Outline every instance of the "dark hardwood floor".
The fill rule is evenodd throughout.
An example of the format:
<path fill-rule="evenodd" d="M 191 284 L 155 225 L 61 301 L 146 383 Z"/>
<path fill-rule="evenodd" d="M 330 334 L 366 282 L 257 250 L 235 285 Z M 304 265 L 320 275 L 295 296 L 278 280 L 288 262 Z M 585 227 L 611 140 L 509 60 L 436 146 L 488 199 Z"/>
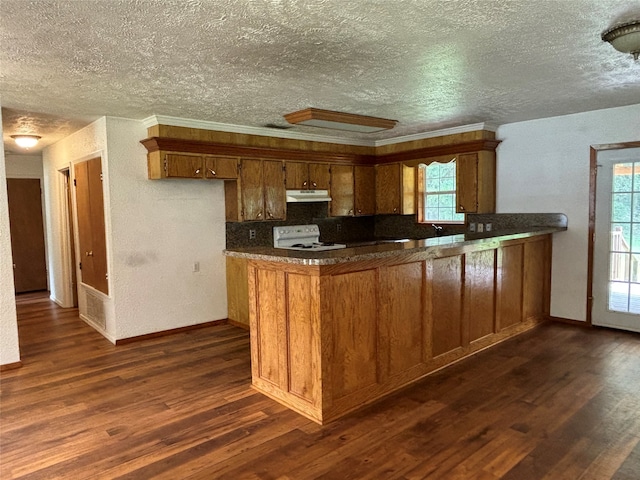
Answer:
<path fill-rule="evenodd" d="M 41 294 L 19 296 L 18 307 L 22 368 L 2 372 L 0 400 L 0 477 L 4 479 L 278 479 L 555 479 L 640 479 L 640 335 L 608 330 L 591 330 L 557 323 L 545 325 L 432 375 L 421 382 L 341 420 L 321 427 L 250 389 L 249 333 L 227 324 L 115 347 L 79 319 L 75 309 L 60 309 Z"/>

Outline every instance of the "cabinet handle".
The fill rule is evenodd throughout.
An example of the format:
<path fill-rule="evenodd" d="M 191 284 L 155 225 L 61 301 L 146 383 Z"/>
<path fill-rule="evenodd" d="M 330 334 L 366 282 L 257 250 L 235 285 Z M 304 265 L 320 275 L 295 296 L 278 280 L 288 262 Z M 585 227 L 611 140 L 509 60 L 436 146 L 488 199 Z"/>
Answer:
<path fill-rule="evenodd" d="M 85 252 L 86 256 L 89 256 L 87 257 L 92 256 L 90 257 L 94 256 L 93 252 L 92 251 L 89 251 Z"/>
<path fill-rule="evenodd" d="M 358 214 L 361 214 L 362 212 L 362 210 L 360 209 L 358 209 Z"/>
<path fill-rule="evenodd" d="M 312 182 L 312 184 L 315 190 L 316 187 L 317 189 L 317 183 L 316 182 Z"/>
<path fill-rule="evenodd" d="M 351 215 L 354 213 L 353 210 L 354 209 L 349 209 L 348 214 Z"/>
<path fill-rule="evenodd" d="M 463 205 L 459 205 L 459 209 L 460 211 L 464 211 L 465 209 Z"/>
<path fill-rule="evenodd" d="M 273 214 L 271 212 L 267 212 L 268 217 L 272 219 L 273 218 L 274 218 Z"/>
<path fill-rule="evenodd" d="M 399 208 L 395 207 L 393 209 L 393 213 L 397 213 L 398 209 Z"/>
<path fill-rule="evenodd" d="M 306 181 L 304 181 L 302 185 L 304 187 L 306 187 L 308 182 Z"/>
<path fill-rule="evenodd" d="M 200 169 L 199 168 L 195 170 L 194 175 L 198 175 L 200 173 Z"/>
<path fill-rule="evenodd" d="M 212 176 L 216 176 L 216 172 L 214 170 L 210 169 L 209 170 L 209 171 Z"/>
<path fill-rule="evenodd" d="M 257 214 L 257 218 L 261 218 L 262 216 L 262 212 L 260 212 Z"/>

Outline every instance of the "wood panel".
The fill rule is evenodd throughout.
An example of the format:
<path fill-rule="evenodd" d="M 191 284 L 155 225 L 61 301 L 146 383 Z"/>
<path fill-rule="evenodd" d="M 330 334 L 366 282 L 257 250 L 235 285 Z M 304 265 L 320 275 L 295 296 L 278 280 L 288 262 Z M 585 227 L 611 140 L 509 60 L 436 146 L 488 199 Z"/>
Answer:
<path fill-rule="evenodd" d="M 7 181 L 7 196 L 10 226 L 11 247 L 13 262 L 14 287 L 16 293 L 41 290 L 47 290 L 47 277 L 44 236 L 40 179 L 10 178 Z"/>
<path fill-rule="evenodd" d="M 403 215 L 416 214 L 416 167 L 412 167 L 404 165 L 401 165 L 402 177 L 402 202 L 401 206 Z"/>
<path fill-rule="evenodd" d="M 400 213 L 401 189 L 401 175 L 400 164 L 396 163 L 390 164 L 375 165 L 375 187 L 376 209 L 376 214 L 389 214 Z"/>
<path fill-rule="evenodd" d="M 286 161 L 285 168 L 286 173 L 285 178 L 286 189 L 295 189 L 300 190 L 308 188 L 309 169 L 307 163 L 301 162 L 296 162 Z"/>
<path fill-rule="evenodd" d="M 294 274 L 289 273 L 287 277 L 287 329 L 289 392 L 311 403 L 318 404 L 321 397 L 321 373 L 319 360 L 320 356 L 319 277 L 315 276 Z"/>
<path fill-rule="evenodd" d="M 331 216 L 352 216 L 354 213 L 354 173 L 353 166 L 332 165 L 330 174 L 331 178 L 331 193 L 330 212 Z"/>
<path fill-rule="evenodd" d="M 380 268 L 379 275 L 379 351 L 381 371 L 386 377 L 396 375 L 406 371 L 421 364 L 424 357 L 424 333 L 423 328 L 424 316 L 424 261 Z"/>
<path fill-rule="evenodd" d="M 465 256 L 465 283 L 464 306 L 465 330 L 465 344 L 473 342 L 495 332 L 495 273 L 496 250 L 486 250 L 477 252 L 471 252 Z"/>
<path fill-rule="evenodd" d="M 263 165 L 261 160 L 257 159 L 249 159 L 243 158 L 241 162 L 241 182 L 239 194 L 241 198 L 242 206 L 241 216 L 243 221 L 264 220 L 264 199 L 265 197 L 263 183 Z"/>
<path fill-rule="evenodd" d="M 478 204 L 477 213 L 492 213 L 496 211 L 496 155 L 495 151 L 479 151 L 478 155 L 477 203 Z"/>
<path fill-rule="evenodd" d="M 534 242 L 528 242 L 524 244 L 524 257 L 523 300 L 523 319 L 536 318 L 542 318 L 548 315 L 547 309 L 548 299 L 546 295 L 548 277 L 547 273 L 549 266 L 547 251 L 547 245 L 544 238 Z"/>
<path fill-rule="evenodd" d="M 282 381 L 286 374 L 281 368 L 282 356 L 286 354 L 286 345 L 283 341 L 284 319 L 281 299 L 273 292 L 284 291 L 284 273 L 262 269 L 255 271 L 255 296 L 253 301 L 255 305 L 255 337 L 258 351 L 257 362 L 257 371 L 260 379 L 265 380 L 287 391 L 286 381 Z"/>
<path fill-rule="evenodd" d="M 226 257 L 226 274 L 227 288 L 228 310 L 228 319 L 234 322 L 244 325 L 249 326 L 249 300 L 248 285 L 247 260 L 243 258 L 233 257 Z"/>
<path fill-rule="evenodd" d="M 308 165 L 309 171 L 309 188 L 313 189 L 328 190 L 330 187 L 330 165 L 327 163 L 311 163 Z"/>
<path fill-rule="evenodd" d="M 462 294 L 464 263 L 462 254 L 450 257 L 437 258 L 427 262 L 427 282 L 428 302 L 432 305 L 430 310 L 432 329 L 432 352 L 435 357 L 459 348 L 463 346 L 462 331 Z"/>
<path fill-rule="evenodd" d="M 235 157 L 222 157 L 206 156 L 204 159 L 204 177 L 208 179 L 237 179 L 238 175 L 238 166 L 239 158 Z"/>
<path fill-rule="evenodd" d="M 375 169 L 371 166 L 364 166 L 356 165 L 354 168 L 354 206 L 356 215 L 375 215 L 375 203 L 376 199 L 375 192 Z"/>
<path fill-rule="evenodd" d="M 271 160 L 263 160 L 264 200 L 264 208 L 265 214 L 264 219 L 269 220 L 284 220 L 286 217 L 286 196 L 284 166 L 283 161 Z"/>
<path fill-rule="evenodd" d="M 498 250 L 497 306 L 497 331 L 517 324 L 522 321 L 523 267 L 523 244 L 516 244 L 514 245 L 505 246 Z"/>
<path fill-rule="evenodd" d="M 327 347 L 332 349 L 333 364 L 340 367 L 332 369 L 331 386 L 334 399 L 338 399 L 377 382 L 377 313 L 375 300 L 377 292 L 377 278 L 375 270 L 365 271 L 333 276 L 331 280 L 331 290 L 329 294 L 333 305 L 329 324 L 333 335 L 333 344 Z M 362 301 L 368 298 L 372 301 Z"/>
<path fill-rule="evenodd" d="M 173 178 L 204 178 L 204 168 L 203 157 L 199 155 L 194 155 L 176 154 L 172 153 L 165 155 L 165 165 L 166 177 Z"/>
<path fill-rule="evenodd" d="M 472 213 L 477 212 L 478 206 L 477 196 L 478 188 L 478 163 L 477 154 L 463 154 L 457 156 L 456 165 L 456 196 L 457 204 L 456 211 L 459 213 Z"/>
<path fill-rule="evenodd" d="M 106 234 L 104 212 L 103 183 L 101 160 L 100 158 L 95 158 L 87 161 L 88 167 L 88 178 L 90 194 L 90 208 L 92 235 L 92 243 L 94 278 L 94 283 L 92 286 L 103 293 L 108 294 L 108 275 L 106 244 Z"/>

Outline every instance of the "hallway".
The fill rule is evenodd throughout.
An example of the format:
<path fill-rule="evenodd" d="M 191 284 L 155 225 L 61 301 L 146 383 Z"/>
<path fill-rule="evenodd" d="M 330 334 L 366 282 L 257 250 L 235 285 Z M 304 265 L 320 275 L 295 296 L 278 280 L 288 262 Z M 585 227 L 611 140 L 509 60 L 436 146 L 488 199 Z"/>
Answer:
<path fill-rule="evenodd" d="M 115 347 L 77 317 L 77 309 L 60 309 L 43 294 L 26 294 L 17 301 L 23 367 L 3 372 L 0 396 L 0 478 L 9 479 L 73 478 L 78 479 L 341 479 L 549 479 L 636 480 L 640 465 L 640 335 L 601 329 L 590 330 L 555 323 L 542 326 L 430 376 L 416 384 L 355 414 L 321 428 L 251 389 L 248 332 L 226 324 Z"/>

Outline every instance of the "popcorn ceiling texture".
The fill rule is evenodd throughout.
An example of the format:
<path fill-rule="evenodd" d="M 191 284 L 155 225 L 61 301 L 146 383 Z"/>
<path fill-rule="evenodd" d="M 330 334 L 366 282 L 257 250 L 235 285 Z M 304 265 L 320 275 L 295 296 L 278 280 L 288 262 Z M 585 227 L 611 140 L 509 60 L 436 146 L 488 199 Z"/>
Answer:
<path fill-rule="evenodd" d="M 300 0 L 243 1 L 239 0 L 125 0 L 45 1 L 3 0 L 0 4 L 0 84 L 3 105 L 10 110 L 5 123 L 5 136 L 39 113 L 62 117 L 65 121 L 86 123 L 103 115 L 140 119 L 156 114 L 241 125 L 287 124 L 281 115 L 310 106 L 394 119 L 400 122 L 393 131 L 369 135 L 326 131 L 332 135 L 379 139 L 480 122 L 498 124 L 637 103 L 640 96 L 640 65 L 600 40 L 600 33 L 617 20 L 640 15 L 629 0 L 430 0 L 354 0 L 350 1 Z M 301 133 L 319 133 L 311 127 L 294 127 Z"/>

